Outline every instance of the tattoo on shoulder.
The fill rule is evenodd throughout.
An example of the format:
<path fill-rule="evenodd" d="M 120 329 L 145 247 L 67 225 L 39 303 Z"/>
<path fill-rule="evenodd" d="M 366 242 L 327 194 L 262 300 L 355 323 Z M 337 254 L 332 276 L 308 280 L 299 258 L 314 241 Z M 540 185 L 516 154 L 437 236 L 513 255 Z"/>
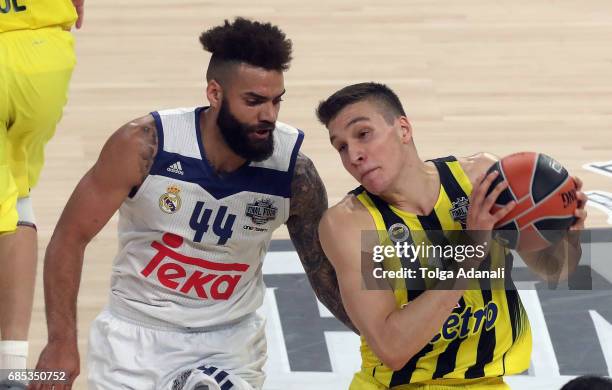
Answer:
<path fill-rule="evenodd" d="M 307 157 L 300 153 L 297 157 L 294 174 L 291 186 L 292 197 L 291 204 L 291 215 L 304 215 L 304 212 L 311 212 L 320 217 L 327 208 L 327 197 L 325 188 L 312 161 Z M 316 207 L 312 207 L 314 204 Z"/>
<path fill-rule="evenodd" d="M 140 150 L 141 163 L 140 165 L 142 180 L 143 181 L 149 173 L 154 160 L 154 158 L 157 152 L 158 141 L 157 138 L 157 132 L 155 127 L 146 124 L 141 126 L 142 138 L 142 144 Z"/>
<path fill-rule="evenodd" d="M 327 197 L 325 188 L 312 161 L 300 153 L 297 160 L 292 185 L 292 192 L 290 216 L 287 225 L 291 238 L 307 273 L 318 269 L 321 261 L 327 261 L 320 247 L 318 236 L 318 225 L 328 205 Z"/>

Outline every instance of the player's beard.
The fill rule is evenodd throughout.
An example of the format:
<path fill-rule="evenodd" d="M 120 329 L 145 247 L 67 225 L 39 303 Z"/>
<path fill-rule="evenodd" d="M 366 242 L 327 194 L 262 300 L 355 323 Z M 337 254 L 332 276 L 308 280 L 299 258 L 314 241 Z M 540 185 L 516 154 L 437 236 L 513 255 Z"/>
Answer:
<path fill-rule="evenodd" d="M 274 139 L 273 139 L 275 124 L 271 122 L 260 122 L 256 125 L 250 126 L 239 121 L 232 113 L 227 101 L 223 99 L 218 116 L 217 123 L 224 141 L 235 154 L 250 161 L 263 161 L 272 155 L 274 147 Z M 258 130 L 270 130 L 269 135 L 265 140 L 255 141 L 248 137 L 249 134 Z"/>

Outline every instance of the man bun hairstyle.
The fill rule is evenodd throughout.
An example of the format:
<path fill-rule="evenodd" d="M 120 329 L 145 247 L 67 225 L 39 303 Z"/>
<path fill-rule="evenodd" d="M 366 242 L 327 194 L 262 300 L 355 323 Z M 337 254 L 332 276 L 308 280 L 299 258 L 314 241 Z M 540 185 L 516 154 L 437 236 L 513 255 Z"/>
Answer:
<path fill-rule="evenodd" d="M 286 71 L 290 65 L 292 49 L 292 42 L 288 39 L 283 31 L 270 23 L 265 23 L 254 21 L 242 17 L 238 17 L 232 22 L 225 20 L 224 24 L 212 28 L 202 33 L 199 38 L 204 49 L 212 54 L 207 74 L 207 79 L 216 78 L 215 74 L 223 67 L 243 63 L 268 70 L 281 71 Z"/>

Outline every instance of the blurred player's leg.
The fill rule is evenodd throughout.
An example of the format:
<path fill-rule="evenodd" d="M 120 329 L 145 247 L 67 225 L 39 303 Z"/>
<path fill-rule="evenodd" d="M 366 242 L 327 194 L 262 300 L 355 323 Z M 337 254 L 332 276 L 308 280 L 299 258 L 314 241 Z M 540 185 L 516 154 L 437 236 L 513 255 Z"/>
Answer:
<path fill-rule="evenodd" d="M 30 323 L 35 281 L 37 257 L 37 237 L 29 193 L 37 183 L 44 161 L 44 147 L 54 133 L 66 102 L 68 85 L 75 62 L 72 35 L 60 28 L 46 28 L 38 30 L 13 31 L 2 34 L 0 44 L 7 55 L 0 59 L 0 66 L 7 99 L 4 105 L 4 146 L 2 152 L 16 187 L 15 196 L 18 196 L 15 215 L 20 225 L 4 247 L 0 262 L 2 272 L 0 278 L 0 334 L 2 339 L 0 346 L 3 368 L 26 368 L 28 347 L 27 340 Z"/>
<path fill-rule="evenodd" d="M 37 236 L 35 228 L 20 225 L 12 236 L 12 250 L 7 251 L 9 256 L 0 258 L 0 283 L 3 287 L 1 296 L 0 315 L 0 326 L 3 340 L 27 340 L 33 299 L 37 258 Z M 19 259 L 19 261 L 12 260 Z"/>
<path fill-rule="evenodd" d="M 10 170 L 8 152 L 8 129 L 9 119 L 8 94 L 9 88 L 7 76 L 8 72 L 7 65 L 2 59 L 7 58 L 7 49 L 0 41 L 0 271 L 0 317 L 0 369 L 6 368 L 12 359 L 6 352 L 23 350 L 23 345 L 8 343 L 1 341 L 4 335 L 3 323 L 9 316 L 9 312 L 13 309 L 10 305 L 10 299 L 7 295 L 5 287 L 11 277 L 10 272 L 6 272 L 6 265 L 13 254 L 16 243 L 15 232 L 18 217 L 16 206 L 18 191 Z M 5 379 L 0 373 L 0 383 Z"/>
<path fill-rule="evenodd" d="M 3 123 L 0 123 L 0 237 L 3 237 L 2 244 L 0 247 L 0 255 L 5 255 L 1 252 L 4 245 L 8 245 L 10 233 L 14 232 L 18 219 L 16 210 L 17 188 L 12 177 L 7 161 L 6 144 L 6 130 Z M 0 122 L 4 122 L 1 115 L 0 114 Z"/>
<path fill-rule="evenodd" d="M 2 339 L 0 343 L 0 366 L 4 368 L 26 369 L 28 346 L 27 339 L 28 335 L 35 282 L 36 256 L 37 251 L 36 242 L 36 232 L 33 228 L 20 226 L 15 233 L 11 235 L 11 242 L 5 249 L 6 257 L 0 256 L 0 285 L 3 286 L 0 302 L 0 327 Z"/>

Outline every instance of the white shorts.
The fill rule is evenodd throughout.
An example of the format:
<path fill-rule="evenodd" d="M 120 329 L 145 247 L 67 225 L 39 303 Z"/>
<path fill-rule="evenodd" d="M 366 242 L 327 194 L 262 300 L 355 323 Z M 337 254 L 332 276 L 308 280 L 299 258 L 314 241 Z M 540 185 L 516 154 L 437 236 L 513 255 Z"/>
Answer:
<path fill-rule="evenodd" d="M 117 317 L 105 309 L 92 323 L 90 331 L 88 357 L 88 388 L 93 390 L 100 389 L 132 389 L 143 390 L 147 389 L 180 390 L 209 389 L 234 390 L 261 389 L 265 378 L 263 367 L 267 358 L 265 332 L 265 320 L 255 312 L 237 323 L 204 332 L 191 333 L 149 328 Z"/>

